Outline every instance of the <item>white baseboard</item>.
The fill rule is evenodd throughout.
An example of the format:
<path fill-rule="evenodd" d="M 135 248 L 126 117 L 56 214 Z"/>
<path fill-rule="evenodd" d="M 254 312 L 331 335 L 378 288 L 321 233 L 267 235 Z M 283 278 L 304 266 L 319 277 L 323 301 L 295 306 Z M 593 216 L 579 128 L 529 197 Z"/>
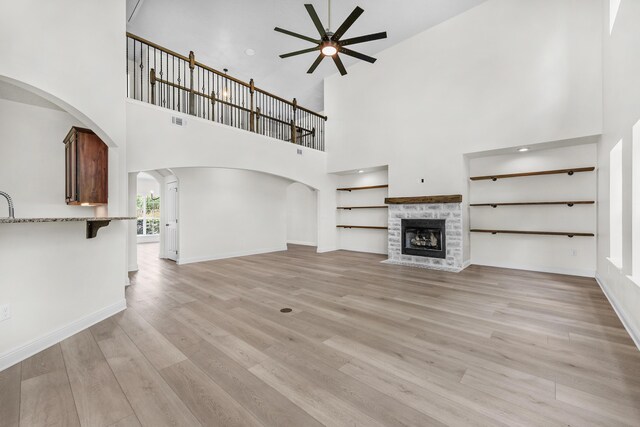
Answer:
<path fill-rule="evenodd" d="M 467 268 L 471 265 L 471 260 L 466 260 L 468 261 L 464 261 L 461 269 L 459 270 L 461 271 L 465 270 Z"/>
<path fill-rule="evenodd" d="M 538 272 L 558 274 L 595 278 L 595 270 L 589 270 L 565 268 L 549 267 L 528 265 L 512 264 L 490 263 L 486 263 L 470 262 L 470 264 L 493 267 L 509 269 L 524 270 Z"/>
<path fill-rule="evenodd" d="M 323 253 L 336 251 L 338 249 L 335 247 L 317 247 L 317 253 Z"/>
<path fill-rule="evenodd" d="M 198 257 L 194 257 L 184 258 L 180 257 L 176 264 L 183 265 L 193 263 L 202 262 L 225 259 L 260 254 L 283 251 L 287 250 L 286 243 L 284 246 L 280 246 L 271 248 L 267 248 L 243 251 L 239 251 L 207 256 Z"/>
<path fill-rule="evenodd" d="M 122 300 L 77 320 L 63 327 L 53 331 L 30 342 L 20 347 L 8 351 L 0 356 L 0 371 L 10 367 L 47 348 L 58 343 L 71 336 L 88 328 L 101 321 L 126 309 L 126 299 Z"/>
<path fill-rule="evenodd" d="M 605 283 L 604 279 L 596 272 L 595 277 L 598 284 L 607 298 L 610 304 L 613 308 L 616 314 L 621 321 L 626 330 L 629 334 L 639 350 L 640 350 L 640 331 L 633 328 L 633 323 L 629 321 L 626 314 L 620 305 L 615 297 L 612 293 L 608 291 L 608 287 Z"/>
<path fill-rule="evenodd" d="M 308 246 L 312 246 L 314 247 L 318 245 L 314 242 L 300 241 L 293 240 L 289 240 L 288 242 L 287 240 L 287 244 L 299 245 Z"/>

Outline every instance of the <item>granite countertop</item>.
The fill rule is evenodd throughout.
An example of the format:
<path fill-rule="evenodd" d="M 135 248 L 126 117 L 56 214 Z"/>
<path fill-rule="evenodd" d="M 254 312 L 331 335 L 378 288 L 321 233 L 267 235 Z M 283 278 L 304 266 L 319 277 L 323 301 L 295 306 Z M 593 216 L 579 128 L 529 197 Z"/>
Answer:
<path fill-rule="evenodd" d="M 57 218 L 0 218 L 0 224 L 5 223 L 34 223 L 57 222 L 70 222 L 93 221 L 100 221 L 123 220 L 135 220 L 135 217 L 61 217 Z"/>

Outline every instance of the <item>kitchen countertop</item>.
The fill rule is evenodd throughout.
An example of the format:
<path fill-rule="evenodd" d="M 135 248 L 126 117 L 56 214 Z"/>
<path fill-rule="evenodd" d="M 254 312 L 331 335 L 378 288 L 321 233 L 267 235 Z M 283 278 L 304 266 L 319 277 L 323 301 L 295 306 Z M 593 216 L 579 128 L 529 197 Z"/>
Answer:
<path fill-rule="evenodd" d="M 0 218 L 0 224 L 5 223 L 37 223 L 60 222 L 64 222 L 101 221 L 124 220 L 135 220 L 135 217 L 59 217 L 57 218 L 53 217 L 51 218 Z"/>

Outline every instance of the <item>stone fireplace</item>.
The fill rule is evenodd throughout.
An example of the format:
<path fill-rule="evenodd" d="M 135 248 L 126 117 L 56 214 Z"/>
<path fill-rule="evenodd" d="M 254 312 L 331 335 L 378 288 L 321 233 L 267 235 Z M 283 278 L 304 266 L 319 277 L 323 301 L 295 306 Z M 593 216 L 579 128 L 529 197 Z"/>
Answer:
<path fill-rule="evenodd" d="M 451 196 L 433 196 L 398 198 L 389 198 L 385 200 L 389 207 L 388 232 L 388 258 L 387 263 L 458 272 L 463 269 L 463 232 L 461 203 L 463 198 L 459 195 Z"/>

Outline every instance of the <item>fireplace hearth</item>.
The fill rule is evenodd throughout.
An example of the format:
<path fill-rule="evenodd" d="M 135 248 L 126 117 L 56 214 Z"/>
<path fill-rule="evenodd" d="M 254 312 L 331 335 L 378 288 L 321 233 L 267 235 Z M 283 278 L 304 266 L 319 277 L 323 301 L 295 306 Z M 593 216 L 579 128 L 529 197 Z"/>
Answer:
<path fill-rule="evenodd" d="M 446 220 L 442 219 L 402 219 L 401 228 L 402 243 L 401 248 L 401 254 L 445 259 L 447 254 L 446 247 L 446 236 L 445 229 Z"/>

